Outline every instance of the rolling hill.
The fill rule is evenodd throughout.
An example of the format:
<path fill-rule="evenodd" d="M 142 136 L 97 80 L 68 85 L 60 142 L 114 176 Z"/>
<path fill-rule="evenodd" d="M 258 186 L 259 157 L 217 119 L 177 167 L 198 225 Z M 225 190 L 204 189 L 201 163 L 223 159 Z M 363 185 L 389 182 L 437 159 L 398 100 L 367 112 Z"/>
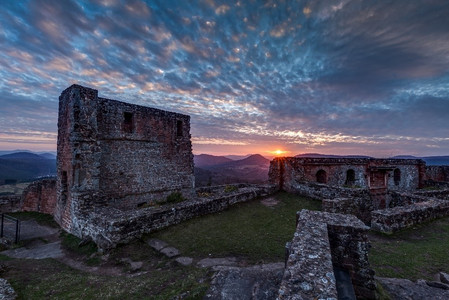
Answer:
<path fill-rule="evenodd" d="M 398 155 L 391 158 L 406 159 L 421 159 L 425 161 L 427 166 L 428 166 L 449 165 L 449 156 L 432 156 L 418 157 L 410 155 Z"/>
<path fill-rule="evenodd" d="M 270 162 L 269 160 L 258 154 L 239 160 L 231 160 L 225 157 L 214 157 L 214 161 L 218 162 L 222 161 L 222 163 L 201 165 L 201 167 L 195 164 L 195 172 L 196 186 L 217 185 L 235 183 L 266 183 L 268 180 L 268 173 Z"/>
<path fill-rule="evenodd" d="M 0 156 L 0 184 L 6 180 L 15 180 L 19 182 L 29 181 L 42 176 L 52 176 L 56 174 L 56 158 L 49 159 L 44 156 L 29 152 L 16 152 Z"/>
<path fill-rule="evenodd" d="M 199 155 L 195 155 L 194 158 L 194 162 L 195 166 L 200 168 L 212 166 L 230 162 L 234 161 L 233 160 L 223 156 L 217 156 L 205 154 L 201 154 Z"/>

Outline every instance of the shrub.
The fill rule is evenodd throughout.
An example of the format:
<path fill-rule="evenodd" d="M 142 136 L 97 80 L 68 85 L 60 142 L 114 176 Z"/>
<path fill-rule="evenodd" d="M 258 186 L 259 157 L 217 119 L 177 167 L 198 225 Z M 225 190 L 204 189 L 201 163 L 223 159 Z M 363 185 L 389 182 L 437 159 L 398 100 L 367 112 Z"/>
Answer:
<path fill-rule="evenodd" d="M 83 255 L 90 255 L 98 251 L 96 244 L 92 241 L 88 240 L 84 241 L 77 237 L 71 234 L 62 231 L 61 235 L 62 239 L 62 243 L 61 243 L 64 248 L 73 252 Z"/>
<path fill-rule="evenodd" d="M 230 193 L 238 190 L 238 187 L 232 185 L 228 185 L 224 188 L 224 192 L 226 193 Z"/>
<path fill-rule="evenodd" d="M 166 201 L 166 203 L 177 203 L 181 202 L 185 200 L 182 194 L 183 193 L 177 192 L 172 192 L 171 194 L 167 196 Z"/>
<path fill-rule="evenodd" d="M 199 197 L 204 198 L 209 197 L 213 194 L 206 192 L 199 192 L 198 195 Z"/>

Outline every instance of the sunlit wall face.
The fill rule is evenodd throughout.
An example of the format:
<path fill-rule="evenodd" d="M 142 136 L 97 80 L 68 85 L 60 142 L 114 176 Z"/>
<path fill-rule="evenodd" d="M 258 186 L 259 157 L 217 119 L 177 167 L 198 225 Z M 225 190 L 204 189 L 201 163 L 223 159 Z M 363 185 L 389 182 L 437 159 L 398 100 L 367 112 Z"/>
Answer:
<path fill-rule="evenodd" d="M 309 152 L 387 156 L 400 154 L 425 155 L 447 154 L 449 147 L 449 127 L 447 123 L 449 112 L 449 5 L 446 0 L 426 1 L 361 1 L 357 0 L 277 1 L 127 1 L 125 5 L 119 1 L 4 1 L 0 14 L 0 147 L 4 149 L 56 149 L 57 100 L 62 90 L 74 83 L 98 89 L 101 96 L 183 113 L 191 115 L 193 149 L 195 153 L 228 154 L 260 153 L 267 155 L 276 150 L 289 151 L 288 155 Z"/>

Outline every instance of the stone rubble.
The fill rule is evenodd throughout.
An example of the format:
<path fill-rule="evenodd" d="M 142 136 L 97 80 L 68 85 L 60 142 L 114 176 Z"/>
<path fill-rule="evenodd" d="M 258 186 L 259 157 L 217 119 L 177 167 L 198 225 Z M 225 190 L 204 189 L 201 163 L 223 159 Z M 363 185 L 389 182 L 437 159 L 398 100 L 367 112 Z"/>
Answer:
<path fill-rule="evenodd" d="M 0 278 L 0 300 L 13 300 L 17 298 L 17 295 L 15 291 L 6 279 Z"/>

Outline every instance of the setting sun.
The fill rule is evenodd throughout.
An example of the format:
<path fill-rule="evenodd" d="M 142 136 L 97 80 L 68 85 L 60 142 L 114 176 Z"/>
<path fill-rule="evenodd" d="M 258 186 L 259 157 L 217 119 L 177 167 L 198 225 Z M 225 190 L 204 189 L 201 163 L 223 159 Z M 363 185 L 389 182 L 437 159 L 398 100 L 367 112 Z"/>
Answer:
<path fill-rule="evenodd" d="M 269 153 L 274 155 L 276 156 L 280 156 L 285 154 L 289 152 L 290 151 L 288 151 L 277 149 L 278 150 L 270 151 L 269 152 Z"/>

